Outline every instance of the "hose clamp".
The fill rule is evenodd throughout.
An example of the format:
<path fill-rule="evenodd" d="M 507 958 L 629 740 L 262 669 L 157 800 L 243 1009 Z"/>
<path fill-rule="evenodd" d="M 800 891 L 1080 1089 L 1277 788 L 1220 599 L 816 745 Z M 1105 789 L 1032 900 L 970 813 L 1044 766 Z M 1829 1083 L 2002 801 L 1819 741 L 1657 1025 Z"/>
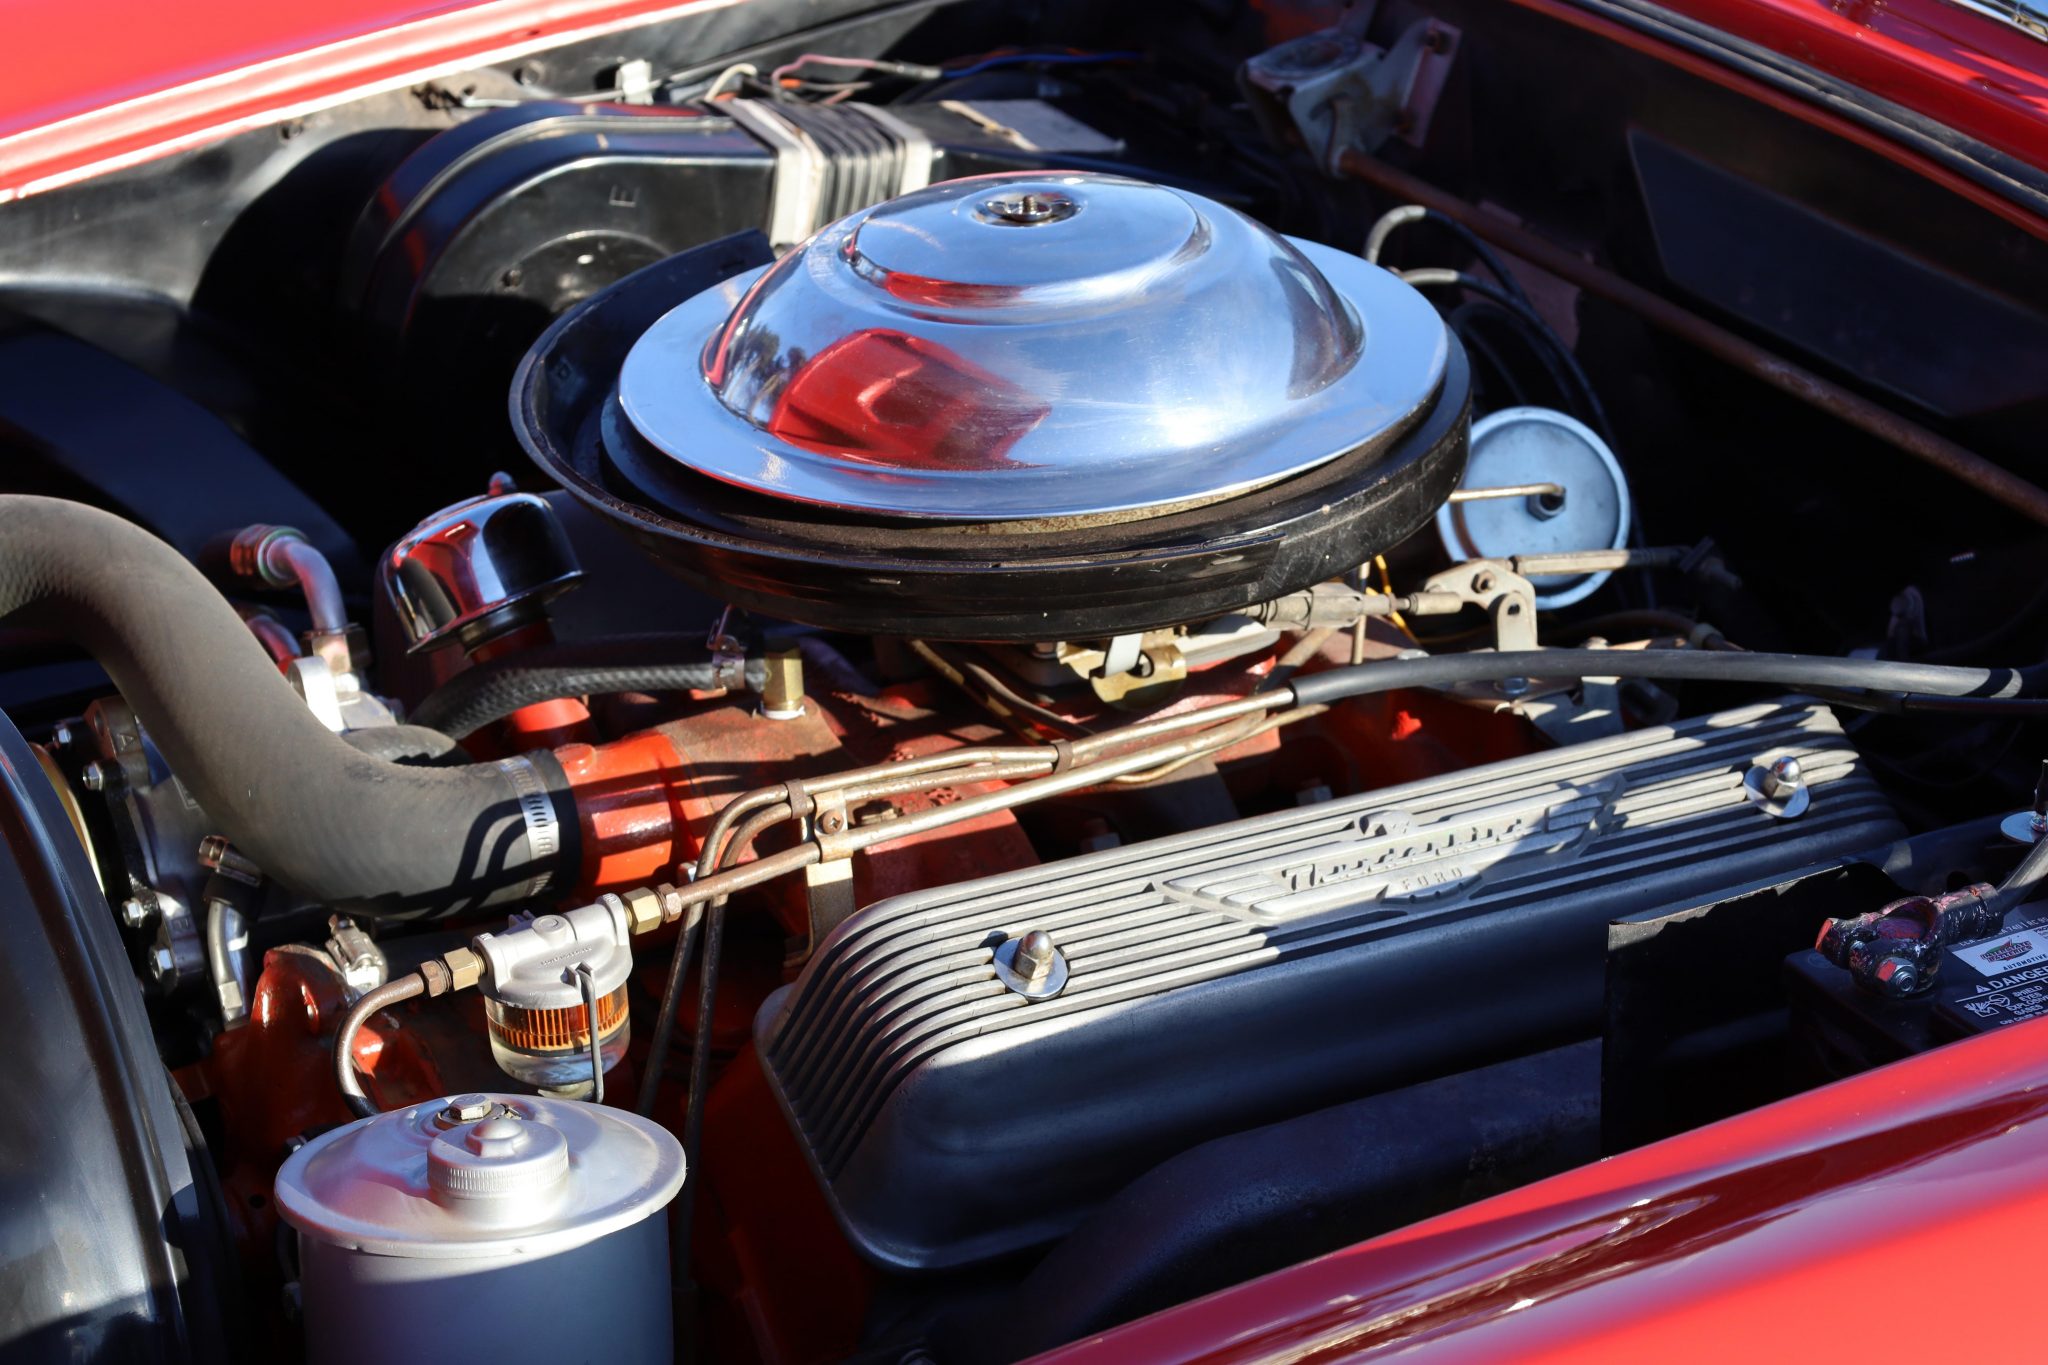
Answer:
<path fill-rule="evenodd" d="M 553 865 L 562 848 L 560 823 L 545 782 L 529 758 L 516 756 L 497 760 L 494 764 L 506 777 L 519 803 L 527 844 L 533 863 L 539 867 L 520 894 L 521 899 L 538 897 L 554 879 Z"/>

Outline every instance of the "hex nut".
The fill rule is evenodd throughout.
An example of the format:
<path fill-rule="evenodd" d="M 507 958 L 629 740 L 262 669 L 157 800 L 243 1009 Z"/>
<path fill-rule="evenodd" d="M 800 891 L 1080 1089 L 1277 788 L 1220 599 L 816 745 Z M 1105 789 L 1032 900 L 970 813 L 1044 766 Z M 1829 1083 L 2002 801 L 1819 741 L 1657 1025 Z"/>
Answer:
<path fill-rule="evenodd" d="M 488 1118 L 495 1107 L 490 1097 L 480 1092 L 454 1096 L 442 1111 L 441 1118 L 452 1123 L 468 1123 Z"/>
<path fill-rule="evenodd" d="M 1014 959 L 1013 970 L 1026 979 L 1035 982 L 1044 978 L 1051 970 L 1055 957 L 1055 945 L 1050 935 L 1042 930 L 1032 930 L 1025 935 L 1019 945 Z"/>
<path fill-rule="evenodd" d="M 1804 774 L 1796 757 L 1788 755 L 1779 758 L 1769 766 L 1762 780 L 1766 794 L 1774 798 L 1781 798 L 1800 788 L 1804 781 Z"/>
<path fill-rule="evenodd" d="M 640 887 L 619 894 L 625 910 L 629 933 L 636 935 L 646 933 L 660 926 L 664 921 L 661 896 L 651 888 Z"/>
<path fill-rule="evenodd" d="M 464 990 L 476 985 L 480 980 L 483 973 L 483 959 L 469 947 L 458 947 L 444 954 L 442 960 L 448 972 L 451 990 Z"/>

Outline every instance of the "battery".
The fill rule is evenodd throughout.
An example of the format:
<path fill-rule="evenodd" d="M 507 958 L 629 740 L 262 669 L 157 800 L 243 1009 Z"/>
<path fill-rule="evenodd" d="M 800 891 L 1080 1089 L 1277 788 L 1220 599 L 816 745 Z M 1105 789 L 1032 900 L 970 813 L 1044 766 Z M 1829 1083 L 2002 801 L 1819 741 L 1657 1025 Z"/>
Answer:
<path fill-rule="evenodd" d="M 1914 1055 L 1939 1045 L 2048 1015 L 2048 902 L 2034 902 L 2009 912 L 1998 934 L 1944 949 L 1934 990 L 1905 1000 L 1890 1000 L 1858 985 L 1847 972 L 1811 949 L 1787 960 L 1787 983 L 1793 1010 L 1795 1032 L 1808 1044 L 1808 1058 L 1827 1076 L 1842 1076 Z"/>

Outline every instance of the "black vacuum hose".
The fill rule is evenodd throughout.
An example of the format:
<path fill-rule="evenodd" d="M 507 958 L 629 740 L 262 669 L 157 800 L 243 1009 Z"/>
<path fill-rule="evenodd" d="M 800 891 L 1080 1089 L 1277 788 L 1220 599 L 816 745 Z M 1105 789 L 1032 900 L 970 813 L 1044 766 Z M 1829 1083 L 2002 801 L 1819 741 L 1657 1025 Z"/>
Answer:
<path fill-rule="evenodd" d="M 412 710 L 411 721 L 459 740 L 525 706 L 556 699 L 632 691 L 710 690 L 718 684 L 701 635 L 651 634 L 555 644 L 525 650 L 507 659 L 479 664 L 453 676 Z M 745 665 L 747 685 L 757 691 L 765 682 L 765 663 L 754 659 Z"/>
<path fill-rule="evenodd" d="M 1867 703 L 1885 709 L 1953 710 L 2034 716 L 2048 715 L 2048 699 L 2023 694 L 2034 678 L 2017 670 L 1964 667 L 1859 658 L 1696 650 L 1579 650 L 1562 649 L 1399 658 L 1334 668 L 1295 680 L 1290 688 L 1300 704 L 1325 703 L 1401 688 L 1501 682 L 1511 679 L 1565 679 L 1612 677 L 1774 685 L 1794 689 L 1852 690 L 1874 694 Z"/>
<path fill-rule="evenodd" d="M 458 768 L 405 766 L 360 753 L 324 727 L 288 684 L 226 600 L 179 553 L 131 522 L 73 502 L 21 495 L 0 495 L 0 615 L 59 634 L 94 656 L 135 711 L 182 782 L 235 846 L 278 882 L 309 899 L 366 914 L 402 917 L 441 915 L 539 893 L 559 864 L 573 866 L 576 817 L 559 765 L 548 754 Z"/>

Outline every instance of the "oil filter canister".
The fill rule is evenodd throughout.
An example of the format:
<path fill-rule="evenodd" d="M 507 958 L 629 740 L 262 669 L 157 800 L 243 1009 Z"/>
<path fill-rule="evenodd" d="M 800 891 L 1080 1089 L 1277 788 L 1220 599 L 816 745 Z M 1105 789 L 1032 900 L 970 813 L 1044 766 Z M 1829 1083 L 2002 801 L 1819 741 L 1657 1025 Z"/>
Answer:
<path fill-rule="evenodd" d="M 471 1338 L 502 1343 L 524 1359 L 665 1363 L 673 1358 L 667 1220 L 658 1216 L 685 1180 L 683 1149 L 669 1132 L 628 1112 L 574 1101 L 481 1094 L 458 1096 L 376 1116 L 324 1134 L 287 1159 L 276 1180 L 280 1215 L 298 1232 L 306 1339 L 312 1364 L 446 1360 L 450 1343 Z"/>

